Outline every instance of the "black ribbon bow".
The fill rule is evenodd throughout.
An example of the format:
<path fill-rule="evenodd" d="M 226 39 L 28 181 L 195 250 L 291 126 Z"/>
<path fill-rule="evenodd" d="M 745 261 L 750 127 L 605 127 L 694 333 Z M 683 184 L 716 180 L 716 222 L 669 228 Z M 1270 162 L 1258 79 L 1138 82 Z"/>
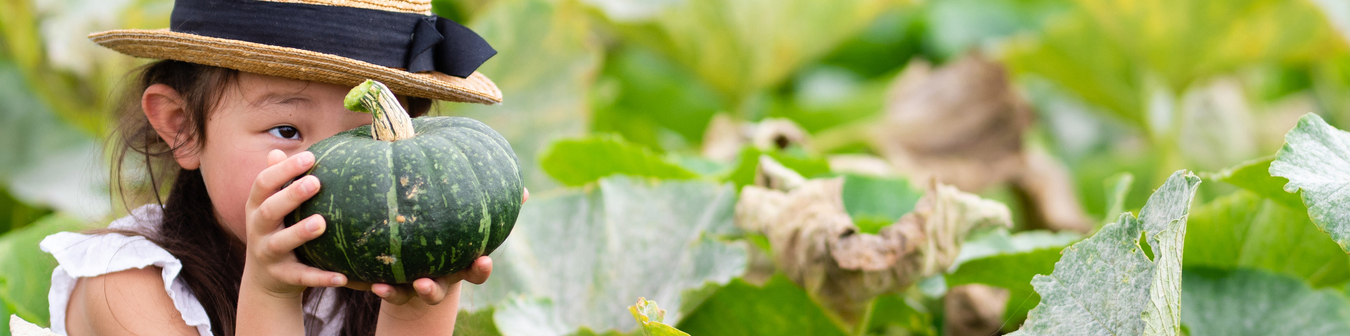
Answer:
<path fill-rule="evenodd" d="M 246 0 L 176 0 L 170 27 L 171 31 L 299 49 L 346 57 L 388 67 L 406 69 L 410 72 L 436 71 L 461 78 L 469 76 L 483 63 L 497 52 L 475 32 L 452 20 L 437 16 L 348 7 Z"/>
<path fill-rule="evenodd" d="M 484 40 L 470 29 L 452 20 L 432 15 L 419 20 L 412 37 L 406 69 L 411 72 L 418 72 L 434 70 L 460 77 L 466 77 L 487 60 L 495 55 L 496 51 Z"/>

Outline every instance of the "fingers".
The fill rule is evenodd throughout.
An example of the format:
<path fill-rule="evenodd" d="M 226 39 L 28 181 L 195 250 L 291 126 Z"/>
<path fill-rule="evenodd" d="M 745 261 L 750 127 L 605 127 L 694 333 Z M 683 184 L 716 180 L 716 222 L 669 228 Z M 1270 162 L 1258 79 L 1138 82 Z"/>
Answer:
<path fill-rule="evenodd" d="M 263 240 L 265 248 L 264 252 L 269 254 L 269 256 L 280 256 L 288 254 L 305 243 L 320 236 L 326 229 L 326 222 L 321 215 L 315 214 L 289 227 L 267 236 Z"/>
<path fill-rule="evenodd" d="M 384 300 L 393 304 L 400 305 L 408 303 L 412 298 L 416 296 L 416 293 L 405 286 L 402 288 L 387 284 L 373 284 L 371 287 L 371 292 L 382 298 Z"/>
<path fill-rule="evenodd" d="M 455 300 L 462 280 L 477 284 L 481 284 L 486 281 L 492 270 L 492 260 L 485 256 L 477 258 L 469 268 L 449 275 L 437 278 L 420 278 L 408 285 L 371 284 L 367 287 L 360 283 L 347 284 L 348 288 L 361 289 L 368 288 L 373 293 L 390 303 L 399 305 L 405 304 L 415 298 L 431 305 L 436 305 L 447 299 Z"/>
<path fill-rule="evenodd" d="M 265 199 L 256 209 L 257 221 L 263 223 L 275 223 L 279 222 L 288 214 L 295 209 L 302 203 L 310 198 L 317 193 L 320 187 L 320 183 L 317 177 L 310 175 L 300 179 L 278 192 Z"/>
<path fill-rule="evenodd" d="M 249 205 L 258 206 L 279 190 L 284 185 L 295 177 L 307 171 L 313 164 L 315 159 L 312 152 L 305 151 L 280 161 L 275 160 L 278 155 L 285 156 L 280 150 L 274 150 L 268 154 L 268 160 L 271 165 L 258 174 L 250 192 Z"/>
<path fill-rule="evenodd" d="M 340 287 L 346 285 L 346 277 L 339 273 L 327 271 L 297 263 L 285 263 L 276 265 L 273 269 L 273 276 L 289 284 L 307 287 Z"/>
<path fill-rule="evenodd" d="M 529 193 L 528 188 L 524 188 L 522 203 L 527 202 L 529 198 L 530 194 Z"/>
<path fill-rule="evenodd" d="M 450 292 L 457 292 L 460 285 L 460 280 L 452 277 L 444 277 L 436 279 L 426 278 L 418 279 L 413 283 L 413 287 L 416 291 L 420 299 L 429 304 L 434 305 L 438 304 L 449 297 Z"/>
<path fill-rule="evenodd" d="M 275 150 L 269 151 L 267 159 L 267 164 L 269 167 L 281 162 L 286 159 L 285 153 L 282 151 L 277 149 L 273 149 Z"/>
<path fill-rule="evenodd" d="M 472 265 L 468 268 L 459 272 L 454 275 L 464 280 L 474 284 L 482 284 L 487 280 L 491 273 L 493 266 L 491 258 L 486 256 L 483 256 L 476 259 Z"/>

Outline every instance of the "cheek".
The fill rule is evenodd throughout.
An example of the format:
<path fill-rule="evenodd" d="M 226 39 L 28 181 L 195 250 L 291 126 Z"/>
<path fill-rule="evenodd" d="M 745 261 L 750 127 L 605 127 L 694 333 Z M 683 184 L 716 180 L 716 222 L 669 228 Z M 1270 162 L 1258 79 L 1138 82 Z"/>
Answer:
<path fill-rule="evenodd" d="M 255 178 L 266 166 L 266 152 L 260 153 L 249 151 L 237 151 L 232 155 L 227 155 L 223 157 L 204 157 L 201 168 L 202 174 L 217 215 L 223 226 L 242 241 L 246 241 L 246 219 L 245 207 Z"/>

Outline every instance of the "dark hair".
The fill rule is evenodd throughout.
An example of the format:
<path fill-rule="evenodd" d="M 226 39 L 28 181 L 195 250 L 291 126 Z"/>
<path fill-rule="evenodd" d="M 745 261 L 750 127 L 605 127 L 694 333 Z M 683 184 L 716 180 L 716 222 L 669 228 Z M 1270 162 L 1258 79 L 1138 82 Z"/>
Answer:
<path fill-rule="evenodd" d="M 163 206 L 163 220 L 156 232 L 115 232 L 143 236 L 166 250 L 182 262 L 183 268 L 179 275 L 193 292 L 209 316 L 213 333 L 224 336 L 234 335 L 240 283 L 244 266 L 244 243 L 219 224 L 200 171 L 180 168 L 173 158 L 175 149 L 197 150 L 207 142 L 206 121 L 211 108 L 215 107 L 228 85 L 237 82 L 239 71 L 224 68 L 164 59 L 142 67 L 135 86 L 128 89 L 116 114 L 116 126 L 109 139 L 109 149 L 114 159 L 111 179 L 114 196 L 129 210 L 136 204 L 157 203 Z M 158 135 L 144 114 L 141 105 L 141 95 L 153 84 L 164 84 L 176 90 L 184 99 L 186 139 L 196 139 L 191 143 L 168 143 Z M 340 335 L 374 335 L 380 300 L 372 293 L 344 288 L 328 289 L 311 289 L 305 291 L 305 302 L 322 298 L 320 290 L 336 290 L 334 309 L 346 311 Z M 408 98 L 406 103 L 412 116 L 425 114 L 432 104 L 430 99 Z M 163 182 L 171 179 L 166 200 L 162 196 Z M 128 175 L 128 164 L 145 170 Z"/>

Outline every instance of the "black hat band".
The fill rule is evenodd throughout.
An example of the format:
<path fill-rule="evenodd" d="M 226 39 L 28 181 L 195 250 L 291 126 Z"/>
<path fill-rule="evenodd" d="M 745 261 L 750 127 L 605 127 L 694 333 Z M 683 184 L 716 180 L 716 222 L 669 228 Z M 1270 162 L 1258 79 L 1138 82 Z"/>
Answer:
<path fill-rule="evenodd" d="M 350 58 L 386 67 L 406 69 L 410 72 L 436 71 L 458 77 L 468 77 L 484 62 L 496 54 L 495 50 L 476 33 L 452 20 L 436 16 L 348 7 L 246 0 L 176 0 L 170 21 L 170 31 L 300 49 Z"/>

